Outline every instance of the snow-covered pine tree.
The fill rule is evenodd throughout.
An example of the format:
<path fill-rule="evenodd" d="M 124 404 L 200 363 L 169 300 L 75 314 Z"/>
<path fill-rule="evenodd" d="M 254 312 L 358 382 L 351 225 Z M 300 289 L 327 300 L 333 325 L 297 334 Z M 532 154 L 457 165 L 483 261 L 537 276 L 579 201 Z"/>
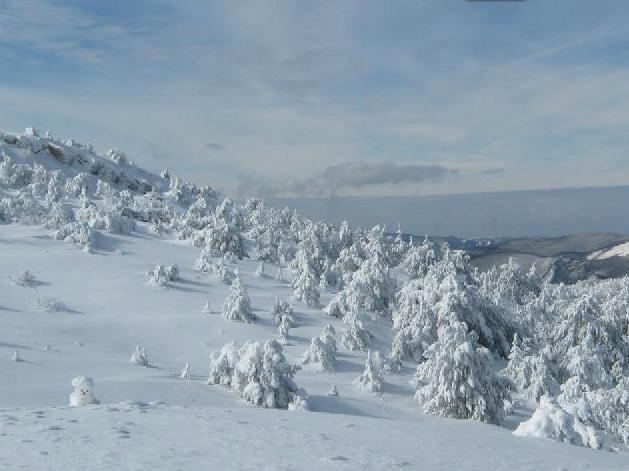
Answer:
<path fill-rule="evenodd" d="M 328 324 L 322 331 L 320 335 L 312 338 L 309 348 L 304 355 L 302 362 L 304 364 L 311 364 L 323 371 L 332 372 L 334 371 L 334 366 L 337 348 L 333 327 Z"/>
<path fill-rule="evenodd" d="M 331 324 L 326 324 L 322 330 L 320 336 L 323 342 L 327 343 L 330 347 L 334 355 L 335 355 L 338 349 L 336 338 L 336 331 Z"/>
<path fill-rule="evenodd" d="M 309 257 L 305 250 L 300 250 L 297 255 L 296 264 L 296 269 L 295 278 L 292 284 L 294 296 L 296 300 L 301 302 L 308 306 L 318 307 L 320 296 L 318 286 L 318 282 L 313 262 Z"/>
<path fill-rule="evenodd" d="M 511 381 L 495 373 L 491 354 L 488 349 L 478 345 L 478 336 L 474 331 L 469 332 L 466 323 L 454 321 L 439 327 L 437 342 L 430 346 L 425 353 L 426 361 L 418 366 L 416 377 L 418 390 L 415 396 L 425 413 L 447 417 L 463 419 L 473 419 L 500 425 L 505 415 L 505 401 L 509 400 L 513 387 Z"/>
<path fill-rule="evenodd" d="M 265 270 L 264 261 L 259 261 L 259 262 L 256 269 L 256 276 L 260 277 L 261 278 L 265 278 Z"/>
<path fill-rule="evenodd" d="M 228 385 L 244 399 L 256 405 L 271 408 L 288 409 L 292 404 L 299 405 L 292 408 L 305 408 L 306 393 L 295 384 L 294 377 L 298 367 L 288 364 L 283 354 L 281 345 L 276 340 L 268 340 L 264 344 L 256 342 L 247 342 L 240 348 L 234 343 L 225 345 L 221 351 L 213 354 L 210 361 L 210 372 L 208 380 L 209 385 L 218 384 Z"/>
<path fill-rule="evenodd" d="M 434 243 L 429 240 L 427 235 L 421 245 L 413 245 L 408 249 L 402 262 L 402 266 L 409 277 L 409 278 L 414 279 L 423 278 L 427 273 L 430 266 L 437 262 L 438 258 L 438 251 Z"/>
<path fill-rule="evenodd" d="M 383 393 L 384 389 L 384 375 L 389 372 L 389 367 L 385 359 L 381 357 L 380 352 L 368 350 L 365 364 L 365 368 L 362 374 L 357 379 L 357 383 L 371 392 L 378 393 Z"/>
<path fill-rule="evenodd" d="M 341 319 L 349 312 L 349 308 L 347 302 L 346 295 L 345 291 L 341 291 L 334 296 L 330 301 L 324 310 L 327 315 Z"/>
<path fill-rule="evenodd" d="M 382 242 L 372 244 L 373 251 L 370 257 L 362 263 L 358 270 L 354 273 L 350 282 L 345 288 L 347 303 L 350 309 L 356 310 L 363 309 L 383 315 L 387 315 L 390 302 L 394 294 L 394 284 L 389 272 L 389 266 L 386 261 Z"/>
<path fill-rule="evenodd" d="M 186 363 L 180 373 L 180 378 L 188 380 L 191 379 L 191 375 L 190 370 L 189 363 Z"/>
<path fill-rule="evenodd" d="M 362 322 L 358 318 L 356 313 L 349 311 L 342 320 L 345 325 L 345 330 L 342 336 L 342 343 L 345 348 L 351 351 L 367 351 L 371 335 L 364 327 Z"/>
<path fill-rule="evenodd" d="M 179 280 L 179 272 L 178 268 L 176 264 L 166 265 L 157 264 L 154 270 L 149 271 L 148 274 L 149 282 L 156 285 L 162 286 L 166 285 L 171 282 Z"/>
<path fill-rule="evenodd" d="M 512 379 L 517 389 L 526 393 L 529 398 L 539 403 L 541 396 L 556 397 L 559 393 L 559 384 L 555 378 L 556 374 L 552 374 L 556 367 L 552 363 L 550 359 L 550 348 L 546 347 L 535 353 L 531 352 L 530 348 L 526 347 L 526 342 L 522 342 L 517 334 L 515 334 L 511 351 L 509 355 L 509 362 L 503 373 Z"/>
<path fill-rule="evenodd" d="M 291 327 L 292 323 L 288 321 L 288 317 L 283 316 L 278 326 L 278 330 L 280 337 L 280 343 L 285 346 L 289 344 L 288 334 Z"/>
<path fill-rule="evenodd" d="M 239 277 L 236 277 L 232 284 L 230 293 L 224 302 L 223 313 L 225 319 L 250 323 L 258 319 L 257 317 L 253 312 L 248 294 L 246 288 L 242 285 Z"/>

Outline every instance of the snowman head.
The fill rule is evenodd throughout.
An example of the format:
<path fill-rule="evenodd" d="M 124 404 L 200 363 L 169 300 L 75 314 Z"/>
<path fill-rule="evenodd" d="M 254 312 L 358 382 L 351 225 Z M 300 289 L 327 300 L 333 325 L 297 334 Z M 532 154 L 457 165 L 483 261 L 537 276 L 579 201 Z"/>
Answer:
<path fill-rule="evenodd" d="M 92 391 L 94 387 L 94 383 L 92 378 L 81 376 L 72 379 L 72 385 L 75 389 L 74 393 L 79 395 L 79 396 L 87 398 L 92 397 Z"/>

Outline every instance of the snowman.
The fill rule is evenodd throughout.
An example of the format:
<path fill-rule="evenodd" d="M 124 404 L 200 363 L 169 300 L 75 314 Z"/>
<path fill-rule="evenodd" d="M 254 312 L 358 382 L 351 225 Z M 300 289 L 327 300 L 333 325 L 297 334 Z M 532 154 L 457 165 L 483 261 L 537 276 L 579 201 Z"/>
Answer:
<path fill-rule="evenodd" d="M 75 390 L 70 395 L 70 406 L 84 406 L 92 404 L 98 404 L 101 402 L 93 395 L 94 383 L 92 378 L 80 376 L 73 379 L 71 383 Z"/>

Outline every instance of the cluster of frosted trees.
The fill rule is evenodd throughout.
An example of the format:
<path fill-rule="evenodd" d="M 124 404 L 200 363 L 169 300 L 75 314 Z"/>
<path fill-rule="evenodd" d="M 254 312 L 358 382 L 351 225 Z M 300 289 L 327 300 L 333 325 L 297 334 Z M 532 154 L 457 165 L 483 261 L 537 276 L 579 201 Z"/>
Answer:
<path fill-rule="evenodd" d="M 519 401 L 530 401 L 538 410 L 516 430 L 521 435 L 536 434 L 593 447 L 606 447 L 608 439 L 629 443 L 629 280 L 585 281 L 569 286 L 552 284 L 533 270 L 524 271 L 513 261 L 480 274 L 463 253 L 434 245 L 430 240 L 406 241 L 400 233 L 391 236 L 381 226 L 368 231 L 307 220 L 292 210 L 272 208 L 253 198 L 241 205 L 221 197 L 210 187 L 198 187 L 165 172 L 146 181 L 133 175 L 144 175 L 119 150 L 98 156 L 90 145 L 64 142 L 31 129 L 21 135 L 0 134 L 0 222 L 44 225 L 55 239 L 66 240 L 90 250 L 98 246 L 99 232 L 126 234 L 135 230 L 137 222 L 148 223 L 155 234 L 189 241 L 202 250 L 196 268 L 214 274 L 232 287 L 222 309 L 226 319 L 250 322 L 256 320 L 246 288 L 231 265 L 244 257 L 278 268 L 278 278 L 290 280 L 294 299 L 311 315 L 327 315 L 342 324 L 339 343 L 348 350 L 368 352 L 365 370 L 357 382 L 376 393 L 386 390 L 382 375 L 410 366 L 415 368 L 416 400 L 423 412 L 442 416 L 473 419 L 499 424 Z M 214 361 L 210 382 L 227 384 L 253 403 L 275 407 L 298 406 L 304 402 L 292 380 L 296 369 L 286 364 L 278 341 L 226 348 Z M 305 351 L 303 362 L 325 371 L 333 371 L 337 349 L 336 332 L 327 326 Z M 273 309 L 281 343 L 287 344 L 294 323 L 293 307 L 279 299 Z M 372 322 L 391 326 L 392 346 L 386 357 L 370 350 L 373 336 L 367 328 Z M 158 266 L 148 277 L 158 285 L 177 278 L 171 267 Z M 30 155 L 29 163 L 18 163 L 20 152 Z M 136 356 L 141 364 L 141 349 Z"/>

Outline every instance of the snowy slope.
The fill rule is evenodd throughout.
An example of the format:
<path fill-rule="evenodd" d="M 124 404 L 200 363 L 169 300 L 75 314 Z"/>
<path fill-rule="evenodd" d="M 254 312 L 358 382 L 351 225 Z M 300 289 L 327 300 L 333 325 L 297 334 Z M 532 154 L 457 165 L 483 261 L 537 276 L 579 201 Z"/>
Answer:
<path fill-rule="evenodd" d="M 384 395 L 371 394 L 355 385 L 356 378 L 363 371 L 366 353 L 340 349 L 335 373 L 321 373 L 304 366 L 294 380 L 308 392 L 311 411 L 266 410 L 249 405 L 223 386 L 207 386 L 208 356 L 228 342 L 278 338 L 277 329 L 270 312 L 276 296 L 293 301 L 291 285 L 274 277 L 278 266 L 268 262 L 264 279 L 255 275 L 257 262 L 250 259 L 230 261 L 229 268 L 238 270 L 259 320 L 252 324 L 227 321 L 220 313 L 230 288 L 215 276 L 192 268 L 201 251 L 191 239 L 177 240 L 172 234 L 156 235 L 150 223 L 138 222 L 136 229 L 126 236 L 98 230 L 98 240 L 91 252 L 51 237 L 54 230 L 12 223 L 0 225 L 0 463 L 0 469 L 75 470 L 315 469 L 447 469 L 458 470 L 629 469 L 627 454 L 596 451 L 555 442 L 512 436 L 511 431 L 528 413 L 520 410 L 500 427 L 469 421 L 449 420 L 423 415 L 414 399 L 413 369 L 409 363 L 400 373 L 386 375 Z M 70 178 L 96 163 L 130 177 L 122 182 L 136 181 L 165 192 L 164 180 L 126 163 L 112 163 L 84 148 L 53 141 L 68 155 L 76 151 L 87 163 L 60 162 L 46 150 L 38 153 L 6 142 L 0 145 L 0 150 L 16 162 L 37 162 Z M 295 303 L 296 323 L 283 350 L 290 362 L 299 363 L 311 339 L 329 322 L 341 333 L 342 322 L 321 312 L 333 293 L 324 290 L 319 308 Z M 93 376 L 100 405 L 75 408 L 67 407 L 71 380 L 78 375 Z M 374 336 L 370 348 L 387 353 L 391 347 L 391 321 L 362 319 Z M 159 264 L 177 263 L 182 278 L 161 288 L 147 282 L 147 272 Z M 136 345 L 146 347 L 151 367 L 145 368 L 128 361 Z M 20 286 L 12 280 L 26 268 L 39 280 L 35 287 Z M 40 304 L 53 298 L 63 303 L 60 309 L 49 313 Z M 182 380 L 178 374 L 186 362 L 191 366 L 192 379 Z M 338 387 L 340 398 L 326 395 L 333 383 Z M 77 210 L 79 198 L 66 201 Z M 15 196 L 15 191 L 2 188 L 3 195 Z M 203 312 L 206 301 L 211 304 L 212 313 Z M 22 361 L 11 361 L 16 349 Z"/>
<path fill-rule="evenodd" d="M 312 412 L 261 410 L 242 402 L 221 386 L 208 387 L 205 383 L 208 354 L 230 340 L 262 339 L 277 336 L 268 312 L 275 295 L 290 296 L 288 286 L 273 279 L 261 280 L 254 276 L 255 264 L 249 260 L 238 264 L 261 320 L 255 325 L 228 322 L 219 315 L 202 313 L 202 307 L 208 298 L 218 312 L 227 288 L 215 278 L 203 276 L 190 268 L 198 249 L 142 233 L 111 237 L 113 250 L 89 254 L 62 242 L 49 240 L 42 229 L 14 225 L 1 227 L 2 287 L 0 350 L 0 377 L 7 379 L 0 388 L 0 443 L 0 462 L 10 469 L 113 469 L 204 469 L 220 465 L 227 469 L 471 469 L 625 469 L 629 461 L 624 455 L 590 450 L 553 442 L 513 437 L 508 429 L 464 421 L 445 420 L 421 415 L 412 398 L 411 375 L 389 375 L 384 396 L 374 396 L 359 390 L 353 382 L 362 369 L 365 354 L 343 352 L 336 374 L 300 372 L 296 380 L 310 393 Z M 329 319 L 317 311 L 298 307 L 298 326 L 293 330 L 288 355 L 297 361 L 310 340 Z M 66 407 L 71 379 L 81 373 L 95 377 L 97 396 L 105 405 L 79 410 Z M 15 286 L 8 278 L 26 267 L 43 281 L 39 294 L 63 300 L 71 312 L 40 312 L 33 290 Z M 178 263 L 182 270 L 182 281 L 167 289 L 147 285 L 145 273 L 158 260 Z M 127 361 L 136 343 L 146 346 L 154 368 L 142 368 Z M 183 363 L 191 362 L 193 381 L 177 378 Z M 338 399 L 325 396 L 333 382 L 342 394 Z M 16 363 L 9 359 L 16 347 L 25 361 Z M 386 329 L 370 326 L 381 337 Z"/>
<path fill-rule="evenodd" d="M 588 260 L 602 260 L 607 259 L 613 257 L 625 257 L 629 256 L 629 243 L 623 243 L 607 249 L 594 252 L 588 256 Z"/>

